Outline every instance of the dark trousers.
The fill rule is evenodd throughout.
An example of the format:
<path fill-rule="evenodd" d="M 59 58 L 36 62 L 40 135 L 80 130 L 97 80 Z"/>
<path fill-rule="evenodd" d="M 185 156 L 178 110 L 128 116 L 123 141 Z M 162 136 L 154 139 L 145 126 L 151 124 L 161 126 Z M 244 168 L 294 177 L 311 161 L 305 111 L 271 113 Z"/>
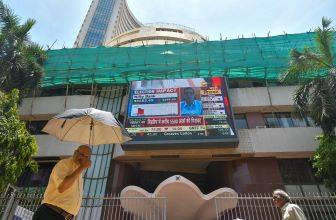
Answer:
<path fill-rule="evenodd" d="M 60 214 L 56 212 L 47 206 L 43 204 L 37 209 L 37 210 L 34 214 L 32 220 L 65 220 L 65 218 Z"/>

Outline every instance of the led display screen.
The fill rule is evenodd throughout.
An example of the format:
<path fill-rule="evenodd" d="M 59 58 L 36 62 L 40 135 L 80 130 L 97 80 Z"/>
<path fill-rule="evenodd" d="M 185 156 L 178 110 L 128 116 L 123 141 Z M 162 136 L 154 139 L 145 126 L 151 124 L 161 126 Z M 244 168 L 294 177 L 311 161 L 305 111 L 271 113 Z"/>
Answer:
<path fill-rule="evenodd" d="M 159 80 L 133 81 L 130 86 L 127 116 L 125 122 L 125 127 L 133 139 L 122 146 L 128 150 L 142 148 L 146 149 L 150 148 L 161 149 L 167 147 L 181 148 L 190 147 L 204 147 L 219 146 L 236 147 L 238 143 L 236 132 L 234 128 L 232 113 L 227 91 L 226 80 L 222 77 L 210 77 L 206 78 L 175 79 Z"/>

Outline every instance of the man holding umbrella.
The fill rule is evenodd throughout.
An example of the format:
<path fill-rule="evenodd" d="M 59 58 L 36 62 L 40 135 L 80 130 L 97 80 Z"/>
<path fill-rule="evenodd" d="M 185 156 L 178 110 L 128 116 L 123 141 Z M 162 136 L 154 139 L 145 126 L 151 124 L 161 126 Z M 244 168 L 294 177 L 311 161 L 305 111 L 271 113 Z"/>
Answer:
<path fill-rule="evenodd" d="M 45 192 L 42 204 L 34 214 L 33 220 L 40 220 L 44 219 L 53 220 L 70 220 L 78 213 L 81 205 L 83 190 L 83 182 L 82 173 L 91 166 L 90 155 L 91 157 L 91 150 L 89 146 L 85 145 L 80 145 L 75 151 L 72 157 L 61 160 L 55 166 L 52 171 L 47 188 Z"/>
<path fill-rule="evenodd" d="M 33 220 L 65 220 L 72 219 L 79 211 L 81 205 L 83 190 L 83 184 L 82 173 L 91 166 L 90 156 L 91 152 L 90 146 L 102 144 L 122 143 L 131 139 L 121 123 L 116 120 L 112 113 L 92 108 L 84 109 L 70 109 L 60 114 L 53 117 L 46 125 L 43 129 L 43 131 L 52 135 L 63 141 L 72 141 L 84 144 L 78 147 L 71 158 L 61 160 L 55 166 L 51 174 L 47 188 L 45 192 L 42 204 L 33 216 Z"/>

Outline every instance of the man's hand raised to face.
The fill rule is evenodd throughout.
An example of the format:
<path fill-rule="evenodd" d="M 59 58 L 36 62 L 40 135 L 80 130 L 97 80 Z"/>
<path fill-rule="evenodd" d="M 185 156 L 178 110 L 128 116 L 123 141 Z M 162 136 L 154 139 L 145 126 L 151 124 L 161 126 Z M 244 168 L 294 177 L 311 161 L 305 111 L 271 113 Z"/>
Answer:
<path fill-rule="evenodd" d="M 91 167 L 92 163 L 90 159 L 86 159 L 88 160 L 83 160 L 81 164 L 79 165 L 83 168 L 86 169 L 90 167 Z"/>

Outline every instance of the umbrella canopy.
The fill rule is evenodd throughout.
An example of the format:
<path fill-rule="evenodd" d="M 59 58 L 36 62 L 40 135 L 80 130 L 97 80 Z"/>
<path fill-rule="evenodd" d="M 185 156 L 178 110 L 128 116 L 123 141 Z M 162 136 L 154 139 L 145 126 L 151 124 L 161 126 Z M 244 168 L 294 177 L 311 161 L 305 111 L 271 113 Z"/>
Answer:
<path fill-rule="evenodd" d="M 102 111 L 97 109 L 91 108 L 84 109 L 71 109 L 64 112 L 56 116 L 49 121 L 43 129 L 43 131 L 52 135 L 60 139 L 61 140 L 77 142 L 84 144 L 94 145 L 103 144 L 123 143 L 131 139 L 129 135 L 122 125 L 122 124 L 117 121 L 111 112 Z"/>

